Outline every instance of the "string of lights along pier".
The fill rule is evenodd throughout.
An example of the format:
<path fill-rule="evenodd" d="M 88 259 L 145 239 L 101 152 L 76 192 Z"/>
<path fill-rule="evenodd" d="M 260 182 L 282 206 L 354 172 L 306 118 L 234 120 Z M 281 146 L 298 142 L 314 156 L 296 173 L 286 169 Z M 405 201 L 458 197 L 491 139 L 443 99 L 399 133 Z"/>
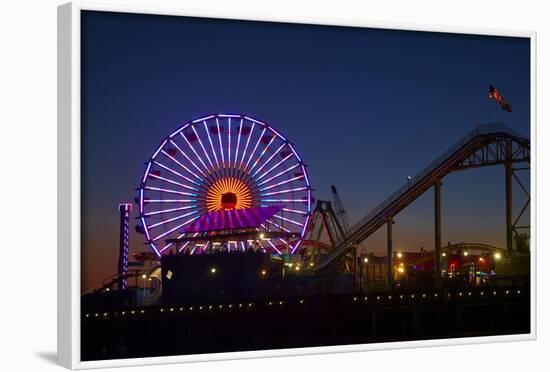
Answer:
<path fill-rule="evenodd" d="M 202 254 L 213 250 L 242 251 L 253 249 L 272 254 L 296 253 L 304 236 L 311 213 L 312 190 L 305 165 L 292 143 L 280 132 L 267 123 L 248 116 L 236 114 L 214 114 L 185 123 L 161 141 L 146 165 L 138 191 L 140 229 L 151 249 L 158 256 L 169 253 L 188 254 Z"/>

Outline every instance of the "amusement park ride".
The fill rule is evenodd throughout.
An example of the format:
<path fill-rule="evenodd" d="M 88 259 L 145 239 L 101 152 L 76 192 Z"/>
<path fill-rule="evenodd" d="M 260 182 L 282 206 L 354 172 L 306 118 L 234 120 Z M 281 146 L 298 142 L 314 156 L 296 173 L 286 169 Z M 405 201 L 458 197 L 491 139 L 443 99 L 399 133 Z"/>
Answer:
<path fill-rule="evenodd" d="M 387 285 L 394 281 L 398 267 L 392 243 L 392 228 L 395 216 L 430 188 L 434 188 L 435 250 L 428 254 L 432 262 L 430 270 L 437 280 L 446 270 L 441 260 L 452 252 L 441 246 L 441 181 L 448 173 L 493 165 L 504 165 L 506 196 L 506 249 L 474 247 L 481 254 L 487 250 L 500 255 L 514 255 L 514 242 L 525 236 L 519 223 L 529 204 L 529 191 L 515 173 L 529 169 L 530 153 L 530 140 L 499 123 L 478 126 L 399 189 L 354 225 L 350 225 L 344 206 L 335 186 L 331 187 L 332 201 L 314 199 L 306 165 L 291 142 L 280 132 L 267 123 L 248 116 L 233 114 L 214 114 L 188 122 L 163 139 L 147 162 L 140 183 L 136 200 L 139 224 L 135 229 L 144 236 L 151 253 L 135 257 L 142 262 L 141 268 L 128 273 L 128 219 L 132 205 L 121 203 L 121 236 L 119 272 L 115 279 L 121 289 L 126 287 L 128 277 L 146 274 L 162 280 L 160 265 L 164 256 L 187 256 L 239 252 L 258 252 L 269 255 L 278 262 L 296 269 L 291 271 L 294 275 L 315 275 L 325 272 L 356 273 L 359 266 L 368 261 L 359 244 L 385 225 L 387 229 L 387 251 L 384 264 Z M 526 201 L 515 219 L 512 215 L 512 187 L 514 179 L 526 196 Z M 514 167 L 519 163 L 528 164 L 521 167 Z"/>

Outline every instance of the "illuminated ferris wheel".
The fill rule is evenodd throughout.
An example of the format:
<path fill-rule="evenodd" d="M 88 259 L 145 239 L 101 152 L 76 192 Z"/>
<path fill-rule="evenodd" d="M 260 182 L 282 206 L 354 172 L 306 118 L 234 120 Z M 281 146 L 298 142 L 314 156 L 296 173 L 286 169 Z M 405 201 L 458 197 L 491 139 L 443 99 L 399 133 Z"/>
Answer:
<path fill-rule="evenodd" d="M 307 229 L 311 211 L 311 188 L 305 165 L 292 144 L 279 132 L 266 123 L 244 115 L 216 114 L 194 120 L 181 126 L 162 141 L 147 163 L 139 188 L 139 216 L 142 230 L 151 249 L 158 256 L 169 253 L 190 254 L 200 254 L 220 250 L 228 251 L 253 249 L 272 254 L 292 254 L 296 252 Z"/>

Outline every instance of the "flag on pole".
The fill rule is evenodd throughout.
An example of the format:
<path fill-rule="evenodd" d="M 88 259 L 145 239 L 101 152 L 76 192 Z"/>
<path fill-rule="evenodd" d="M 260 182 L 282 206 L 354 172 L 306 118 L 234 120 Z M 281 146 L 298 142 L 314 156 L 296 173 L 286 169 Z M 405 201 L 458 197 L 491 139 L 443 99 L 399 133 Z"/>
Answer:
<path fill-rule="evenodd" d="M 489 96 L 488 94 L 489 99 L 493 99 L 501 106 L 502 110 L 509 111 L 507 112 L 512 112 L 512 107 L 504 98 L 497 89 L 490 85 L 489 90 Z"/>

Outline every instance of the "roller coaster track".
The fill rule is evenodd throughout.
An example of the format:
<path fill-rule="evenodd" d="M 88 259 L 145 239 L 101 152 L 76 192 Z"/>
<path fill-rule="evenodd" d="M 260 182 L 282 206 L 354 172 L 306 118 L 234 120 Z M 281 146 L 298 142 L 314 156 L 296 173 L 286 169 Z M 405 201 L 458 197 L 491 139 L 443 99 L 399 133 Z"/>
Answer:
<path fill-rule="evenodd" d="M 455 171 L 494 165 L 530 161 L 530 142 L 529 138 L 519 134 L 499 122 L 479 125 L 405 184 L 350 228 L 349 234 L 328 254 L 322 259 L 316 267 L 316 271 L 326 270 L 332 262 L 343 256 L 355 246 L 365 240 L 425 192 L 446 175 Z"/>

